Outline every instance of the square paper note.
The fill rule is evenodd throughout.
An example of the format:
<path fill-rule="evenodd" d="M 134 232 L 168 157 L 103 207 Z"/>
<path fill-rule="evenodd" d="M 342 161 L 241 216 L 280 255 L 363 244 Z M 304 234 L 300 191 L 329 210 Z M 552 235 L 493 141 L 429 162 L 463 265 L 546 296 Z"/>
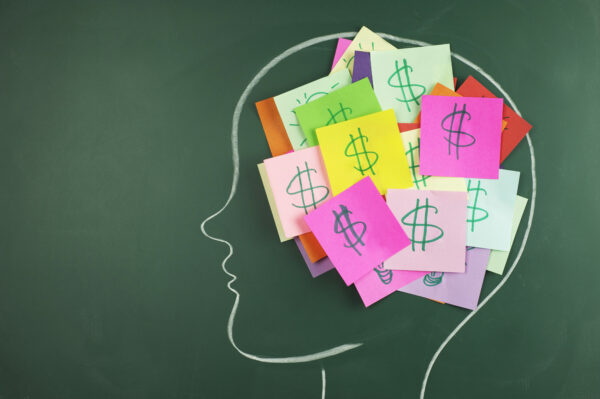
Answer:
<path fill-rule="evenodd" d="M 350 84 L 351 80 L 350 74 L 346 69 L 304 85 L 275 97 L 274 100 L 288 136 L 294 150 L 302 149 L 308 147 L 308 143 L 301 129 L 294 110 L 298 106 L 306 104 L 321 97 L 326 95 L 332 91 L 341 88 Z"/>
<path fill-rule="evenodd" d="M 374 88 L 381 105 L 384 109 L 393 108 L 399 123 L 406 123 L 413 122 L 421 109 L 421 97 L 431 91 L 435 84 L 439 82 L 447 87 L 453 87 L 453 79 L 450 49 L 448 44 L 401 49 L 391 51 L 375 52 L 371 54 L 371 69 Z"/>
<path fill-rule="evenodd" d="M 411 241 L 411 245 L 386 260 L 385 265 L 387 269 L 422 271 L 451 272 L 464 272 L 465 264 L 466 224 L 467 196 L 466 192 L 402 190 L 390 189 L 386 197 L 388 205 Z"/>
<path fill-rule="evenodd" d="M 486 248 L 506 251 L 510 250 L 511 231 L 518 186 L 520 172 L 501 169 L 498 180 L 480 179 L 469 179 L 467 183 L 468 196 L 467 223 L 467 245 L 482 248 Z"/>
<path fill-rule="evenodd" d="M 432 175 L 494 179 L 498 178 L 502 121 L 502 99 L 434 96 L 423 96 L 421 122 L 421 173 Z"/>
<path fill-rule="evenodd" d="M 490 254 L 487 270 L 502 275 L 508 260 L 509 251 L 492 250 Z M 512 247 L 522 217 L 527 204 L 527 199 L 521 196 L 517 196 L 512 223 L 511 238 L 510 246 Z"/>
<path fill-rule="evenodd" d="M 294 110 L 309 146 L 313 146 L 318 144 L 315 132 L 317 128 L 331 125 L 376 112 L 382 110 L 371 86 L 367 78 L 332 92 L 307 104 L 298 107 Z"/>
<path fill-rule="evenodd" d="M 490 250 L 489 249 L 475 248 L 467 248 L 465 273 L 447 273 L 433 272 L 428 274 L 421 279 L 415 281 L 399 289 L 399 291 L 423 297 L 461 307 L 474 310 L 477 306 L 484 278 Z"/>
<path fill-rule="evenodd" d="M 325 203 L 305 216 L 305 220 L 346 284 L 350 285 L 365 275 L 382 262 L 408 245 L 409 240 L 376 188 L 370 177 L 366 177 L 354 185 Z"/>
<path fill-rule="evenodd" d="M 334 196 L 349 187 L 366 176 L 371 176 L 380 193 L 385 194 L 388 188 L 404 188 L 413 187 L 399 129 L 392 110 L 387 110 L 330 126 L 317 129 L 317 134 Z"/>
<path fill-rule="evenodd" d="M 303 218 L 310 211 L 326 200 L 331 197 L 330 188 L 319 148 L 314 147 L 282 155 L 265 160 L 264 163 L 278 213 L 285 236 L 291 238 L 310 231 Z"/>
<path fill-rule="evenodd" d="M 325 257 L 318 260 L 314 262 L 310 259 L 306 250 L 301 241 L 297 236 L 294 239 L 303 258 L 310 272 L 312 277 L 315 278 L 330 270 L 334 268 L 334 267 L 329 258 Z"/>
<path fill-rule="evenodd" d="M 389 270 L 385 269 L 384 264 L 380 264 L 370 272 L 359 280 L 355 282 L 355 286 L 365 306 L 367 307 L 374 303 L 391 294 L 406 285 L 425 276 L 427 272 Z"/>

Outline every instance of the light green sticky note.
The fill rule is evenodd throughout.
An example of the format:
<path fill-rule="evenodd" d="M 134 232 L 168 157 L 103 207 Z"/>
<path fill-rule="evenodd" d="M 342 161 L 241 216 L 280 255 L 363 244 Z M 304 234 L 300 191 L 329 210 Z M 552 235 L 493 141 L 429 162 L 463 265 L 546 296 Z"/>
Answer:
<path fill-rule="evenodd" d="M 368 79 L 368 77 L 332 92 L 305 105 L 299 106 L 294 110 L 306 138 L 309 146 L 317 145 L 316 129 L 321 127 L 330 125 L 381 111 L 380 105 Z"/>
<path fill-rule="evenodd" d="M 290 141 L 294 150 L 308 148 L 308 143 L 297 119 L 294 109 L 326 95 L 334 90 L 350 85 L 352 81 L 349 71 L 345 69 L 340 71 L 274 97 L 274 101 L 279 113 Z"/>
<path fill-rule="evenodd" d="M 266 172 L 265 166 L 263 162 L 257 165 L 263 186 L 264 187 L 268 202 L 275 224 L 278 235 L 281 243 L 291 239 L 284 236 L 282 225 L 276 208 L 272 191 Z"/>
<path fill-rule="evenodd" d="M 509 252 L 511 251 L 506 251 L 492 250 L 490 253 L 487 269 L 489 271 L 502 275 L 508 260 Z M 511 241 L 510 246 L 512 247 L 518 228 L 528 201 L 525 197 L 517 196 L 515 206 L 512 222 Z"/>
<path fill-rule="evenodd" d="M 421 96 L 430 93 L 437 82 L 447 87 L 454 87 L 450 47 L 448 43 L 442 45 L 428 46 L 371 53 L 371 66 L 374 90 L 381 105 L 384 109 L 393 108 L 399 123 L 412 123 L 421 110 Z"/>

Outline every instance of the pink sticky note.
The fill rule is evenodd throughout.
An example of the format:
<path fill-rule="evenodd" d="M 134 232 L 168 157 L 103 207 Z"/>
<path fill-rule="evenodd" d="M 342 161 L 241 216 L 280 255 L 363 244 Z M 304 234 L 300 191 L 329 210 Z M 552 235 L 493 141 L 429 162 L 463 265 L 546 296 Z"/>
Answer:
<path fill-rule="evenodd" d="M 355 286 L 365 306 L 367 307 L 376 302 L 391 294 L 397 290 L 410 283 L 427 275 L 427 272 L 409 271 L 388 270 L 384 268 L 384 264 L 380 264 L 362 278 L 355 282 Z"/>
<path fill-rule="evenodd" d="M 331 197 L 331 190 L 319 146 L 289 153 L 264 160 L 265 167 L 285 237 L 291 238 L 310 231 L 304 219 L 305 215 Z"/>
<path fill-rule="evenodd" d="M 351 44 L 352 40 L 341 38 L 338 39 L 338 40 L 336 49 L 331 69 L 333 69 L 346 50 L 349 46 Z"/>
<path fill-rule="evenodd" d="M 426 175 L 497 179 L 499 171 L 503 100 L 497 98 L 451 97 L 426 95 L 422 97 L 421 116 L 421 133 L 420 172 Z"/>
<path fill-rule="evenodd" d="M 464 272 L 466 251 L 467 192 L 396 189 L 389 189 L 386 198 L 389 207 L 402 226 L 411 241 L 409 246 L 386 260 L 385 267 L 389 269 L 421 271 L 448 272 Z"/>
<path fill-rule="evenodd" d="M 304 219 L 325 251 L 346 284 L 350 285 L 365 275 L 383 261 L 409 245 L 410 241 L 402 229 L 372 181 L 370 175 L 361 180 L 309 213 Z"/>

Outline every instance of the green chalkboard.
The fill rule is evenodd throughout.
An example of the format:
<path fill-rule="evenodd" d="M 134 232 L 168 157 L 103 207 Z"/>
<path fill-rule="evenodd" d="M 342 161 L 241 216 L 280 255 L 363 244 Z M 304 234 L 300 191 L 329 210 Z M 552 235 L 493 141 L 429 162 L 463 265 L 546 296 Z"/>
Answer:
<path fill-rule="evenodd" d="M 0 8 L 0 292 L 0 398 L 322 398 L 324 373 L 326 398 L 418 398 L 426 370 L 439 346 L 470 312 L 399 292 L 368 310 L 334 272 L 312 279 L 293 242 L 279 243 L 256 167 L 270 153 L 253 103 L 328 74 L 336 40 L 315 43 L 284 58 L 249 89 L 240 107 L 237 147 L 231 139 L 234 110 L 245 89 L 264 66 L 287 49 L 314 37 L 358 30 L 363 24 L 378 32 L 433 43 L 450 43 L 453 51 L 480 66 L 502 86 L 532 126 L 531 145 L 524 141 L 503 165 L 522 172 L 518 194 L 531 199 L 515 243 L 523 243 L 533 192 L 532 160 L 535 155 L 537 185 L 534 215 L 528 240 L 514 272 L 494 297 L 462 328 L 439 355 L 429 377 L 425 398 L 591 398 L 600 396 L 600 325 L 596 233 L 599 217 L 597 176 L 600 146 L 596 120 L 600 103 L 599 3 L 587 1 L 407 2 L 321 2 L 307 3 L 275 2 L 3 2 Z M 351 343 L 363 343 L 354 350 L 318 361 L 290 364 L 258 362 L 253 356 L 276 358 L 304 355 Z M 203 236 L 201 223 L 224 206 L 232 189 L 234 151 L 239 151 L 239 174 L 235 194 L 223 212 L 205 224 L 206 233 L 229 241 L 234 252 L 225 265 L 236 281 L 220 267 L 230 248 Z M 454 59 L 454 71 L 460 80 L 471 74 L 501 93 L 470 67 Z M 481 297 L 487 297 L 504 277 L 488 274 Z M 238 305 L 232 329 L 235 349 L 226 333 L 233 304 Z"/>

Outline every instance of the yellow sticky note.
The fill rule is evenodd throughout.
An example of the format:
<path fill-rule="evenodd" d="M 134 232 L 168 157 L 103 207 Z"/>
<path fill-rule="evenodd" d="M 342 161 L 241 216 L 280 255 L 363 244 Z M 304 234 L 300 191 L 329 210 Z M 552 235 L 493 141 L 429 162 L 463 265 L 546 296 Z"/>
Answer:
<path fill-rule="evenodd" d="M 265 167 L 263 163 L 257 165 L 263 186 L 264 187 L 268 202 L 274 221 L 280 242 L 284 242 L 290 239 L 285 236 L 279 215 L 275 204 L 273 195 L 272 190 L 267 177 Z"/>
<path fill-rule="evenodd" d="M 404 147 L 395 116 L 394 111 L 390 109 L 325 127 L 317 128 L 316 132 L 333 194 L 336 195 L 365 177 L 370 176 L 381 194 L 386 194 L 388 188 L 409 188 L 413 186 Z"/>
<path fill-rule="evenodd" d="M 456 177 L 427 176 L 421 175 L 419 171 L 420 149 L 420 129 L 415 129 L 401 133 L 401 136 L 405 150 L 411 177 L 415 189 L 420 190 L 460 191 L 465 192 L 467 189 L 464 178 Z"/>
<path fill-rule="evenodd" d="M 393 50 L 397 48 L 366 27 L 363 26 L 357 34 L 331 71 L 330 75 L 346 68 L 353 74 L 354 56 L 355 50 L 369 52 L 376 51 Z"/>

